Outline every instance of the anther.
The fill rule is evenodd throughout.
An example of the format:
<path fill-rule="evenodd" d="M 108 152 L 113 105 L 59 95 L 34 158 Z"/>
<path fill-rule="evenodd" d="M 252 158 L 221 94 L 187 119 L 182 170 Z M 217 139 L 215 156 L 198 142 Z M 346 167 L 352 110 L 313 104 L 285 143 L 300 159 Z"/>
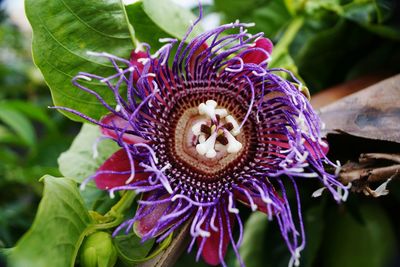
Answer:
<path fill-rule="evenodd" d="M 225 136 L 221 135 L 218 135 L 217 139 L 216 139 L 220 144 L 224 145 L 224 146 L 228 144 L 228 140 Z"/>
<path fill-rule="evenodd" d="M 228 115 L 225 119 L 227 122 L 232 124 L 233 125 L 233 129 L 230 131 L 233 133 L 231 134 L 235 136 L 239 134 L 240 133 L 239 126 L 238 122 L 232 117 L 234 116 Z"/>
<path fill-rule="evenodd" d="M 227 123 L 223 125 L 223 129 L 224 128 L 228 131 L 230 131 L 234 129 L 234 127 L 232 123 Z"/>
<path fill-rule="evenodd" d="M 201 124 L 200 131 L 201 129 L 201 132 L 207 135 L 211 135 L 211 127 L 208 126 L 204 124 Z"/>

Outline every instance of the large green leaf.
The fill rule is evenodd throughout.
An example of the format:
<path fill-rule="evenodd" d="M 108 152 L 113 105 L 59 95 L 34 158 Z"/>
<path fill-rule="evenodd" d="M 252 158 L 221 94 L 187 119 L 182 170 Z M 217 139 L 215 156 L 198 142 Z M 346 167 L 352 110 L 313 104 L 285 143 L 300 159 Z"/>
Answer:
<path fill-rule="evenodd" d="M 35 220 L 31 228 L 16 245 L 9 259 L 10 266 L 15 267 L 23 267 L 28 266 L 33 267 L 54 266 L 61 267 L 74 266 L 76 256 L 81 243 L 86 234 L 90 231 L 92 222 L 82 200 L 75 182 L 66 178 L 57 178 L 50 176 L 45 176 L 43 179 L 45 184 L 44 195 L 39 207 Z"/>
<path fill-rule="evenodd" d="M 169 0 L 143 0 L 143 7 L 145 12 L 153 22 L 166 32 L 175 37 L 180 39 L 184 36 L 188 29 L 191 24 L 195 21 L 197 17 L 188 10 L 176 4 Z M 193 30 L 189 37 L 190 38 L 197 35 L 202 32 L 201 27 L 196 26 Z"/>
<path fill-rule="evenodd" d="M 182 39 L 193 21 L 196 19 L 196 16 L 186 9 L 168 0 L 145 0 L 127 6 L 126 9 L 129 19 L 135 30 L 135 37 L 141 42 L 148 43 L 151 47 L 151 51 L 154 52 L 160 48 L 164 44 L 159 42 L 159 38 L 173 38 Z M 197 26 L 193 30 L 192 34 L 189 37 L 189 39 L 198 34 L 201 33 L 201 27 Z"/>
<path fill-rule="evenodd" d="M 266 4 L 267 0 L 249 0 L 245 1 L 241 0 L 214 0 L 214 6 L 215 10 L 223 13 L 224 19 L 227 22 L 231 22 L 237 19 L 242 18 L 248 15 L 253 11 Z"/>
<path fill-rule="evenodd" d="M 51 90 L 54 104 L 58 106 L 65 106 L 77 110 L 95 118 L 98 118 L 106 113 L 95 97 L 72 86 L 71 79 L 80 71 L 98 74 L 102 76 L 107 76 L 114 72 L 111 64 L 105 60 L 87 54 L 87 51 L 106 52 L 127 58 L 133 47 L 131 31 L 123 5 L 120 0 L 78 0 L 74 1 L 56 0 L 51 1 L 43 0 L 26 0 L 26 13 L 33 29 L 33 42 L 32 46 L 34 61 L 43 73 L 45 79 Z M 92 82 L 86 82 L 87 86 L 102 94 L 105 100 L 112 103 L 114 98 L 112 92 L 103 84 Z M 66 115 L 74 119 L 79 118 L 66 112 Z"/>
<path fill-rule="evenodd" d="M 126 6 L 126 10 L 130 21 L 133 26 L 134 24 L 135 33 L 135 37 L 138 41 L 148 43 L 151 48 L 151 52 L 156 52 L 163 44 L 159 42 L 159 38 L 172 38 L 173 36 L 169 34 L 155 24 L 145 12 L 143 8 L 143 2 L 136 2 L 136 3 Z"/>
<path fill-rule="evenodd" d="M 88 124 L 83 124 L 82 129 L 73 142 L 69 150 L 61 154 L 58 160 L 59 168 L 63 176 L 71 178 L 80 183 L 86 178 L 95 173 L 99 166 L 114 152 L 118 149 L 118 145 L 114 142 L 110 140 L 104 140 L 98 143 L 97 149 L 98 155 L 94 158 L 94 151 L 93 147 L 96 141 L 100 136 L 100 132 L 99 127 Z"/>
<path fill-rule="evenodd" d="M 352 64 L 364 56 L 364 55 L 370 48 L 373 40 L 371 34 L 368 34 L 355 24 L 350 23 L 344 19 L 340 19 L 333 27 L 319 32 L 306 40 L 294 58 L 299 70 L 301 76 L 307 81 L 307 85 L 313 90 L 319 90 L 325 88 L 333 83 L 338 83 L 343 80 Z"/>
<path fill-rule="evenodd" d="M 133 233 L 126 235 L 119 235 L 114 239 L 114 243 L 117 250 L 119 256 L 123 263 L 124 263 L 128 266 L 130 266 L 144 262 L 152 259 L 159 254 L 168 247 L 171 243 L 173 237 L 171 233 L 167 238 L 157 245 L 157 247 L 149 254 L 155 242 L 153 238 L 143 243 L 139 237 Z"/>
<path fill-rule="evenodd" d="M 400 39 L 400 30 L 397 24 L 390 21 L 390 17 L 396 17 L 395 15 L 393 16 L 396 5 L 395 1 L 377 0 L 369 0 L 367 1 L 353 1 L 343 6 L 342 16 L 359 24 L 368 30 L 383 37 L 399 41 Z"/>
<path fill-rule="evenodd" d="M 148 254 L 152 248 L 155 240 L 151 239 L 143 243 L 139 237 L 133 233 L 127 235 L 125 234 L 119 235 L 114 239 L 114 243 L 120 257 L 124 262 L 132 264 L 145 258 Z"/>
<path fill-rule="evenodd" d="M 264 32 L 267 37 L 276 40 L 287 26 L 291 22 L 292 18 L 289 12 L 284 5 L 283 1 L 271 1 L 263 7 L 259 7 L 254 10 L 251 16 L 250 20 L 256 23 L 255 28 L 255 32 Z"/>

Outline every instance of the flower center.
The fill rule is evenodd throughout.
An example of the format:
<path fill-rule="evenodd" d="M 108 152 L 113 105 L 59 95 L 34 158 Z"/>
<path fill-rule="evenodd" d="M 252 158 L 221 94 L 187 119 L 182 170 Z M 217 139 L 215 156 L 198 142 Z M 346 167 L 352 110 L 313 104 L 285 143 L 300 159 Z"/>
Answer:
<path fill-rule="evenodd" d="M 217 152 L 228 153 L 237 153 L 242 149 L 243 145 L 234 137 L 240 134 L 240 130 L 239 125 L 234 117 L 228 114 L 227 110 L 223 108 L 217 108 L 217 102 L 213 100 L 207 100 L 206 103 L 201 103 L 198 107 L 198 111 L 200 115 L 204 115 L 206 118 L 198 120 L 191 128 L 194 138 L 192 144 L 196 144 L 196 149 L 197 153 L 211 159 L 217 157 Z"/>
<path fill-rule="evenodd" d="M 181 87 L 171 88 L 171 95 L 167 94 L 156 99 L 163 102 L 159 104 L 155 101 L 151 107 L 148 119 L 152 126 L 147 128 L 148 136 L 152 141 L 152 145 L 157 153 L 158 161 L 157 165 L 160 169 L 166 166 L 171 166 L 164 172 L 169 177 L 172 188 L 179 186 L 190 198 L 199 192 L 210 201 L 217 198 L 233 184 L 248 176 L 255 167 L 254 159 L 267 148 L 262 146 L 261 137 L 256 120 L 255 113 L 251 113 L 245 120 L 248 111 L 249 101 L 245 95 L 235 91 L 235 87 L 231 84 L 205 84 L 201 82 L 194 82 Z"/>
<path fill-rule="evenodd" d="M 154 138 L 159 142 L 159 151 L 164 150 L 165 154 L 160 152 L 161 161 L 170 163 L 173 167 L 169 170 L 172 174 L 174 168 L 183 177 L 185 172 L 189 177 L 206 182 L 218 181 L 224 178 L 233 178 L 234 169 L 248 163 L 248 158 L 254 156 L 255 148 L 257 138 L 253 119 L 247 120 L 243 127 L 238 126 L 243 122 L 246 112 L 246 102 L 240 95 L 236 95 L 224 88 L 219 88 L 215 91 L 200 88 L 189 94 L 183 93 L 176 99 L 174 104 L 167 108 L 168 112 L 162 113 L 165 120 L 164 128 L 160 125 L 158 133 Z"/>

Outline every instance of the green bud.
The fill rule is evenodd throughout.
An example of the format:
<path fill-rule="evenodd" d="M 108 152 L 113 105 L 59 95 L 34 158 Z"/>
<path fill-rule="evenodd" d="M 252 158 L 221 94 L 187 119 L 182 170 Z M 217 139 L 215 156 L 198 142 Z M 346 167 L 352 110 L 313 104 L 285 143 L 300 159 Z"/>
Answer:
<path fill-rule="evenodd" d="M 112 267 L 115 265 L 117 258 L 117 253 L 116 249 L 113 244 L 111 234 L 104 232 L 97 232 L 92 234 L 85 239 L 83 244 L 81 248 L 80 257 L 80 266 L 85 267 Z"/>

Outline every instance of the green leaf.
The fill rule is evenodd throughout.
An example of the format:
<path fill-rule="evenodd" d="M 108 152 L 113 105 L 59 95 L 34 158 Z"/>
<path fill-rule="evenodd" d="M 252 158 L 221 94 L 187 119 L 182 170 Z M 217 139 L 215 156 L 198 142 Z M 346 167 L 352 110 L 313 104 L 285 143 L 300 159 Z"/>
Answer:
<path fill-rule="evenodd" d="M 43 198 L 39 206 L 35 220 L 31 228 L 21 239 L 13 250 L 11 255 L 9 261 L 11 267 L 23 267 L 28 266 L 32 267 L 55 266 L 61 267 L 74 266 L 79 247 L 84 237 L 91 229 L 91 220 L 82 200 L 75 182 L 66 178 L 57 178 L 50 176 L 44 176 L 42 179 L 45 184 Z"/>
<path fill-rule="evenodd" d="M 94 145 L 100 136 L 100 131 L 98 126 L 87 124 L 83 124 L 80 132 L 77 136 L 68 150 L 60 155 L 58 161 L 60 172 L 66 177 L 70 177 L 79 183 L 80 183 L 86 178 L 95 173 L 95 172 L 105 160 L 109 157 L 118 149 L 118 145 L 114 142 L 108 139 L 101 141 L 97 147 L 98 156 L 94 159 Z"/>
<path fill-rule="evenodd" d="M 142 42 L 148 43 L 151 47 L 151 53 L 156 51 L 164 44 L 159 42 L 159 38 L 173 38 L 182 39 L 193 21 L 196 20 L 196 16 L 190 11 L 168 0 L 146 0 L 126 6 L 126 9 L 130 23 L 133 25 L 135 32 L 135 38 Z M 195 36 L 202 32 L 201 27 L 196 25 L 189 37 L 189 40 Z"/>
<path fill-rule="evenodd" d="M 153 238 L 141 244 L 140 238 L 133 233 L 126 235 L 119 235 L 114 239 L 116 248 L 121 259 L 125 264 L 129 265 L 141 263 L 150 260 L 156 256 L 168 247 L 171 243 L 173 236 L 172 233 L 155 248 L 150 255 L 148 255 L 155 242 Z"/>
<path fill-rule="evenodd" d="M 232 22 L 238 19 L 242 20 L 246 22 L 251 22 L 246 19 L 242 19 L 246 17 L 254 11 L 263 6 L 267 5 L 267 3 L 273 1 L 265 0 L 249 0 L 245 1 L 241 0 L 214 0 L 216 11 L 223 13 L 225 22 Z"/>
<path fill-rule="evenodd" d="M 94 186 L 86 186 L 84 190 L 80 190 L 82 191 L 80 193 L 88 210 L 98 212 L 96 213 L 102 214 L 106 214 L 112 207 L 114 205 L 118 202 L 119 198 L 118 195 L 114 198 L 110 198 L 109 194 L 107 191 L 101 190 Z"/>
<path fill-rule="evenodd" d="M 399 41 L 400 39 L 400 30 L 398 26 L 394 23 L 387 22 L 388 19 L 393 16 L 393 11 L 395 8 L 395 4 L 393 1 L 377 0 L 371 0 L 369 1 L 353 1 L 343 6 L 343 11 L 341 14 L 342 16 L 359 24 L 368 30 L 383 37 L 388 38 Z"/>
<path fill-rule="evenodd" d="M 364 31 L 358 26 L 349 22 L 342 18 L 332 27 L 326 30 L 322 30 L 316 34 L 305 40 L 301 48 L 294 57 L 301 76 L 307 81 L 307 85 L 313 91 L 319 90 L 336 83 L 342 82 L 348 70 L 354 62 L 363 57 L 365 53 L 369 50 L 371 46 L 370 42 L 373 42 L 371 35 Z"/>
<path fill-rule="evenodd" d="M 264 261 L 264 257 L 265 241 L 263 237 L 266 236 L 268 225 L 268 219 L 266 215 L 260 212 L 254 212 L 245 223 L 245 227 L 243 241 L 239 251 L 244 261 L 248 267 L 256 267 L 263 266 Z M 239 262 L 235 261 L 235 266 L 240 266 Z"/>
<path fill-rule="evenodd" d="M 267 38 L 276 40 L 280 34 L 291 20 L 291 15 L 283 0 L 277 0 L 273 1 L 265 0 L 251 0 L 247 1 L 239 0 L 215 0 L 215 9 L 220 12 L 223 12 L 223 17 L 225 22 L 228 23 L 232 22 L 238 19 L 241 21 L 250 23 L 253 22 L 257 25 L 248 29 L 251 33 L 264 32 Z"/>
<path fill-rule="evenodd" d="M 163 44 L 159 42 L 160 37 L 161 38 L 173 37 L 155 24 L 150 18 L 144 11 L 142 2 L 136 2 L 136 3 L 126 6 L 126 10 L 130 21 L 133 26 L 134 24 L 135 34 L 135 38 L 141 42 L 148 43 L 151 47 L 151 52 L 153 53 L 157 51 Z"/>
<path fill-rule="evenodd" d="M 176 4 L 169 0 L 143 0 L 143 7 L 144 11 L 149 17 L 156 25 L 172 36 L 181 39 L 186 33 L 188 29 L 191 25 L 197 18 L 191 11 L 180 6 Z M 189 37 L 189 41 L 192 37 L 196 36 L 202 32 L 201 28 L 197 26 L 193 30 Z"/>
<path fill-rule="evenodd" d="M 143 243 L 142 243 L 140 238 L 133 233 L 131 233 L 127 235 L 119 235 L 114 238 L 114 243 L 117 249 L 119 255 L 124 262 L 129 263 L 135 262 L 135 261 L 144 259 L 147 256 L 154 244 L 154 239 L 151 239 Z"/>
<path fill-rule="evenodd" d="M 32 147 L 35 143 L 36 138 L 33 126 L 27 118 L 17 110 L 13 108 L 6 105 L 6 103 L 0 103 L 0 121 L 2 121 L 12 129 L 23 142 L 23 143 Z"/>
<path fill-rule="evenodd" d="M 364 223 L 357 222 L 355 218 L 348 212 L 336 212 L 332 213 L 330 218 L 329 232 L 324 241 L 324 245 L 323 256 L 326 267 L 376 267 L 387 266 L 391 261 L 395 251 L 395 233 L 387 214 L 376 204 L 363 204 L 358 207 Z"/>
<path fill-rule="evenodd" d="M 298 79 L 302 80 L 298 72 L 298 68 L 289 52 L 289 48 L 292 43 L 297 35 L 300 29 L 304 23 L 304 18 L 300 17 L 291 20 L 283 35 L 278 43 L 275 47 L 272 53 L 271 57 L 271 61 L 269 65 L 272 68 L 283 68 L 288 70 L 292 72 Z M 281 73 L 280 75 L 288 79 L 288 75 L 285 73 Z M 308 96 L 308 89 L 302 88 Z"/>
<path fill-rule="evenodd" d="M 68 107 L 79 111 L 97 119 L 108 112 L 95 97 L 72 86 L 71 79 L 80 71 L 98 74 L 102 76 L 107 76 L 113 73 L 114 69 L 110 63 L 103 59 L 88 55 L 87 51 L 104 52 L 127 58 L 133 47 L 131 31 L 123 5 L 120 0 L 86 0 L 74 1 L 56 0 L 52 1 L 42 0 L 26 0 L 26 13 L 33 29 L 33 41 L 32 46 L 34 61 L 41 71 L 50 88 L 55 105 Z M 112 103 L 114 98 L 113 93 L 104 84 L 87 81 L 86 85 L 102 95 L 107 102 Z M 78 120 L 82 119 L 65 112 L 68 117 Z"/>
<path fill-rule="evenodd" d="M 251 17 L 251 20 L 256 23 L 255 27 L 255 31 L 260 32 L 264 32 L 267 37 L 275 40 L 283 31 L 290 22 L 292 17 L 282 1 L 271 1 L 263 7 L 259 7 L 254 10 Z"/>

